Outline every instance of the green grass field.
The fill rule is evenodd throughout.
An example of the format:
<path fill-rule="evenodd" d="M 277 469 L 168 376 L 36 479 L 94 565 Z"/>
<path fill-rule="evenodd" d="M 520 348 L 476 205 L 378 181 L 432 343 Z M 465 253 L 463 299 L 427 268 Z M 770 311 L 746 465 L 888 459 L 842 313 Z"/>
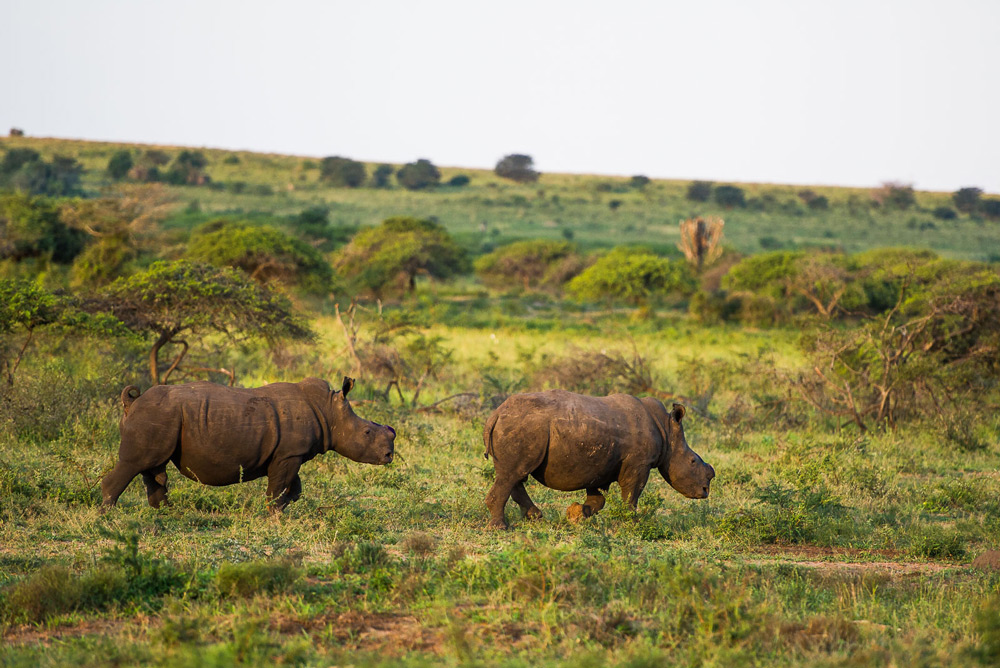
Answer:
<path fill-rule="evenodd" d="M 373 371 L 361 369 L 352 399 L 358 415 L 396 428 L 396 460 L 386 468 L 357 464 L 331 452 L 302 467 L 303 496 L 278 517 L 268 513 L 264 479 L 224 488 L 203 487 L 168 468 L 171 507 L 151 509 L 137 478 L 111 512 L 101 514 L 99 481 L 117 458 L 121 389 L 147 379 L 148 341 L 75 336 L 54 329 L 35 336 L 13 384 L 0 390 L 0 666 L 396 665 L 566 666 L 915 666 L 996 665 L 1000 655 L 1000 435 L 997 412 L 933 411 L 869 432 L 815 411 L 795 394 L 792 379 L 809 366 L 803 335 L 818 327 L 807 317 L 776 328 L 702 324 L 674 305 L 580 304 L 545 295 L 491 292 L 468 275 L 443 285 L 420 280 L 416 294 L 385 305 L 385 318 L 410 316 L 417 328 L 388 346 L 418 341 L 438 353 L 423 383 L 404 375 L 399 394 Z M 171 186 L 178 208 L 162 226 L 180 235 L 215 215 L 286 216 L 318 203 L 329 205 L 334 224 L 373 225 L 393 215 L 435 216 L 471 250 L 522 238 L 572 238 L 586 250 L 639 242 L 673 254 L 678 220 L 694 214 L 723 215 L 728 245 L 745 253 L 760 252 L 762 237 L 794 246 L 836 246 L 849 251 L 905 243 L 955 258 L 988 259 L 1000 240 L 1000 225 L 971 218 L 937 221 L 929 211 L 950 201 L 947 193 L 917 193 L 917 208 L 891 214 L 858 205 L 866 190 L 814 187 L 832 202 L 829 211 L 697 208 L 683 196 L 688 183 L 656 181 L 641 192 L 627 189 L 625 179 L 544 174 L 537 185 L 512 185 L 484 171 L 443 168 L 444 179 L 465 172 L 472 184 L 430 192 L 329 188 L 318 183 L 317 159 L 266 155 L 205 150 L 214 182 L 248 184 L 243 192 Z M 557 385 L 588 393 L 638 390 L 687 405 L 687 443 L 718 471 L 708 500 L 683 499 L 654 471 L 633 515 L 613 485 L 603 512 L 577 524 L 566 520 L 566 508 L 585 495 L 525 485 L 545 517 L 528 522 L 508 503 L 509 532 L 490 531 L 484 499 L 493 479 L 493 461 L 483 458 L 482 426 L 496 402 L 511 393 Z M 233 344 L 211 337 L 200 352 L 207 366 L 227 364 L 241 387 L 320 376 L 334 383 L 356 372 L 331 301 L 299 296 L 316 341 L 272 347 Z M 100 174 L 118 144 L 5 137 L 0 145 L 76 156 L 88 168 L 83 187 L 94 194 L 109 184 Z M 377 353 L 375 304 L 360 314 L 358 344 Z M 797 187 L 746 185 L 747 196 L 797 202 Z"/>

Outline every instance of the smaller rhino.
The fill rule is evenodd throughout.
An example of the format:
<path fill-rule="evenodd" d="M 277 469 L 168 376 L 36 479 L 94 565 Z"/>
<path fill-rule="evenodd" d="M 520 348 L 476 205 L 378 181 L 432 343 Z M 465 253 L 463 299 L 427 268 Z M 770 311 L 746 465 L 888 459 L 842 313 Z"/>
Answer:
<path fill-rule="evenodd" d="M 715 470 L 687 445 L 681 422 L 685 414 L 684 406 L 675 403 L 669 412 L 656 398 L 616 394 L 605 397 L 592 397 L 561 390 L 550 391 L 512 395 L 490 415 L 484 429 L 485 457 L 493 456 L 496 472 L 495 481 L 486 498 L 491 528 L 508 529 L 504 511 L 508 498 L 513 498 L 528 519 L 541 517 L 541 512 L 525 491 L 524 483 L 530 474 L 546 487 L 563 491 L 587 490 L 585 504 L 573 503 L 567 513 L 570 518 L 589 517 L 604 508 L 604 494 L 612 482 L 618 482 L 624 500 L 634 509 L 654 467 L 672 487 L 688 498 L 707 498 Z"/>
<path fill-rule="evenodd" d="M 101 481 L 104 508 L 114 506 L 122 493 L 136 476 L 142 474 L 150 506 L 156 507 L 167 502 L 166 465 L 171 462 L 186 477 L 207 485 L 221 486 L 268 477 L 267 495 L 274 511 L 282 511 L 287 504 L 298 499 L 302 489 L 299 471 L 302 464 L 331 450 L 361 463 L 388 464 L 393 460 L 396 430 L 361 418 L 354 413 L 347 397 L 355 381 L 345 377 L 341 390 L 335 393 L 324 379 L 309 378 L 297 383 L 276 383 L 257 388 L 230 388 L 208 382 L 155 386 L 139 396 L 136 386 L 126 386 L 121 395 L 124 413 L 120 423 L 121 441 L 117 465 Z"/>

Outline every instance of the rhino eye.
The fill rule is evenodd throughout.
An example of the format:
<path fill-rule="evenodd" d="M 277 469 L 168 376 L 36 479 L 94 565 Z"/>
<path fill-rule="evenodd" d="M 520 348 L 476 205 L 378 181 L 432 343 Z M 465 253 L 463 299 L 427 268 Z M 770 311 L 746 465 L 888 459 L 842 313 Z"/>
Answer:
<path fill-rule="evenodd" d="M 371 433 L 371 429 L 370 427 L 366 427 L 364 431 L 364 434 L 367 435 Z"/>

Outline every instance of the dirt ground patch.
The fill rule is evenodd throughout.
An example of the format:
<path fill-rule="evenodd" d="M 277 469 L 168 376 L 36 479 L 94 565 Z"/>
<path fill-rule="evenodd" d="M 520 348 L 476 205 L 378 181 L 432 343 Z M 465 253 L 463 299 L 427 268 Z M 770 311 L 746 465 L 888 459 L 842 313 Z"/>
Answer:
<path fill-rule="evenodd" d="M 901 560 L 902 553 L 895 550 L 870 550 L 804 545 L 786 546 L 774 545 L 748 553 L 742 563 L 757 565 L 784 564 L 827 571 L 846 572 L 879 572 L 897 575 L 913 575 L 965 568 L 965 565 L 906 561 Z M 758 555 L 770 558 L 754 558 Z"/>

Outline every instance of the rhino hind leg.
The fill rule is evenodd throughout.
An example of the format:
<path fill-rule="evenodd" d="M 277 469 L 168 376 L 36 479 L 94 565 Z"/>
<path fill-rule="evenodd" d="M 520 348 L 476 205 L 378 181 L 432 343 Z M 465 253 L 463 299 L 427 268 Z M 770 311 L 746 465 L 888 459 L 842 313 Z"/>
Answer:
<path fill-rule="evenodd" d="M 167 497 L 167 481 L 166 466 L 163 465 L 142 473 L 143 479 L 146 488 L 148 503 L 154 508 L 159 508 L 161 504 L 169 506 L 170 503 Z"/>
<path fill-rule="evenodd" d="M 522 480 L 514 486 L 511 492 L 511 497 L 521 508 L 523 517 L 530 520 L 534 519 L 538 519 L 542 517 L 542 513 L 528 495 L 524 486 L 524 481 Z"/>
<path fill-rule="evenodd" d="M 101 480 L 102 500 L 102 506 L 106 509 L 115 506 L 120 496 L 125 490 L 131 482 L 141 471 L 125 462 L 119 460 L 115 467 Z"/>

